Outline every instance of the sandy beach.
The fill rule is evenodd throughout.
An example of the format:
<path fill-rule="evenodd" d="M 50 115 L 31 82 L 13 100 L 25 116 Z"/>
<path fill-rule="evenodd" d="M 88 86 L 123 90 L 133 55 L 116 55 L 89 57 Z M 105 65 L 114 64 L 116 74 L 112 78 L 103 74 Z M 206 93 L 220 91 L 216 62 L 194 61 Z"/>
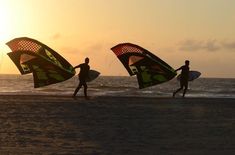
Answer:
<path fill-rule="evenodd" d="M 94 97 L 89 100 L 86 100 L 80 97 L 74 99 L 68 96 L 39 96 L 9 95 L 2 95 L 0 98 L 0 119 L 1 123 L 0 130 L 0 154 L 63 154 L 99 155 L 108 154 L 122 155 L 125 154 L 142 155 L 167 154 L 233 154 L 235 150 L 235 99 L 213 98 L 170 98 L 116 97 Z"/>

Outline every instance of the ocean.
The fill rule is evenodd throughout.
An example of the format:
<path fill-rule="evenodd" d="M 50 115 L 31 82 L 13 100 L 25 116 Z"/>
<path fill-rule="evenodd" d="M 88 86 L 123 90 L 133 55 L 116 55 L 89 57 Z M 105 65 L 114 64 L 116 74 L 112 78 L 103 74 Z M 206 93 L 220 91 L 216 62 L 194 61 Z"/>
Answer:
<path fill-rule="evenodd" d="M 136 77 L 122 76 L 100 76 L 95 80 L 89 83 L 88 84 L 88 96 L 129 96 L 152 97 L 172 97 L 172 92 L 179 88 L 179 83 L 176 79 L 172 79 L 171 81 L 151 87 L 143 89 L 138 89 L 138 83 Z M 74 90 L 78 84 L 78 80 L 77 75 L 66 81 L 48 86 L 40 88 L 33 88 L 33 75 L 5 75 L 1 74 L 0 77 L 0 95 L 6 95 L 10 94 L 17 95 L 51 95 L 72 96 Z M 215 78 L 200 78 L 189 83 L 189 89 L 185 97 L 197 97 L 220 98 L 235 98 L 235 79 Z M 83 96 L 83 88 L 78 92 L 77 96 Z M 183 94 L 181 92 L 175 97 L 179 97 Z"/>

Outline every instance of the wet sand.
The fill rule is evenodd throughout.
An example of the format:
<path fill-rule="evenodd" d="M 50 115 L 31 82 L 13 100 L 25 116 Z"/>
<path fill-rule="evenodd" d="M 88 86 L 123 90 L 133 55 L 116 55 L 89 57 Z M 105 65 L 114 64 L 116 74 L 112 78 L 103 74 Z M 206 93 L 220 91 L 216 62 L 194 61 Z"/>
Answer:
<path fill-rule="evenodd" d="M 74 99 L 70 97 L 46 96 L 2 95 L 0 98 L 0 154 L 56 154 L 63 155 L 67 154 L 96 155 L 110 154 L 121 155 L 129 154 L 138 155 L 171 154 L 196 154 L 235 154 L 235 99 L 207 98 L 175 98 L 177 99 L 169 98 L 115 97 L 94 97 L 89 100 L 86 100 L 80 97 Z"/>

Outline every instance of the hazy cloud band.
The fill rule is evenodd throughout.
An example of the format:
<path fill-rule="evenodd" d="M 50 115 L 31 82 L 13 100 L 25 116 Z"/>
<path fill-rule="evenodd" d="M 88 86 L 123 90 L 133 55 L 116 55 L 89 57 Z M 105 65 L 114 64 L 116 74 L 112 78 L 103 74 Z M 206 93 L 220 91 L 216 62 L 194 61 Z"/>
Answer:
<path fill-rule="evenodd" d="M 197 51 L 198 51 L 202 50 L 211 52 L 218 51 L 224 49 L 235 50 L 235 41 L 219 41 L 215 39 L 205 40 L 198 40 L 188 39 L 179 43 L 179 50 L 184 51 L 192 52 Z"/>

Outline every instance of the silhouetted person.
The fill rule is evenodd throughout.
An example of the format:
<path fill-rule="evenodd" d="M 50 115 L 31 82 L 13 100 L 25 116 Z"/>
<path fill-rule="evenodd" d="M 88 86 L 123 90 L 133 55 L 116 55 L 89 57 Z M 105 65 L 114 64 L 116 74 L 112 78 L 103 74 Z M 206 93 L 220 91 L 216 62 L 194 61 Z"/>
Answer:
<path fill-rule="evenodd" d="M 189 65 L 190 62 L 187 60 L 186 59 L 185 64 L 186 65 L 182 66 L 175 71 L 181 70 L 180 84 L 180 88 L 178 89 L 174 92 L 173 93 L 173 97 L 175 97 L 176 93 L 177 93 L 183 89 L 184 87 L 183 97 L 184 97 L 186 92 L 188 88 L 188 84 L 189 72 L 189 68 L 190 70 Z"/>
<path fill-rule="evenodd" d="M 86 99 L 88 99 L 87 92 L 87 87 L 86 80 L 88 77 L 89 72 L 90 68 L 89 64 L 88 66 L 89 62 L 89 58 L 85 58 L 85 63 L 83 63 L 79 65 L 74 67 L 74 69 L 79 68 L 80 68 L 80 72 L 78 76 L 79 76 L 79 84 L 77 88 L 76 88 L 74 92 L 73 97 L 75 97 L 77 93 L 82 86 L 84 87 L 84 95 Z"/>

